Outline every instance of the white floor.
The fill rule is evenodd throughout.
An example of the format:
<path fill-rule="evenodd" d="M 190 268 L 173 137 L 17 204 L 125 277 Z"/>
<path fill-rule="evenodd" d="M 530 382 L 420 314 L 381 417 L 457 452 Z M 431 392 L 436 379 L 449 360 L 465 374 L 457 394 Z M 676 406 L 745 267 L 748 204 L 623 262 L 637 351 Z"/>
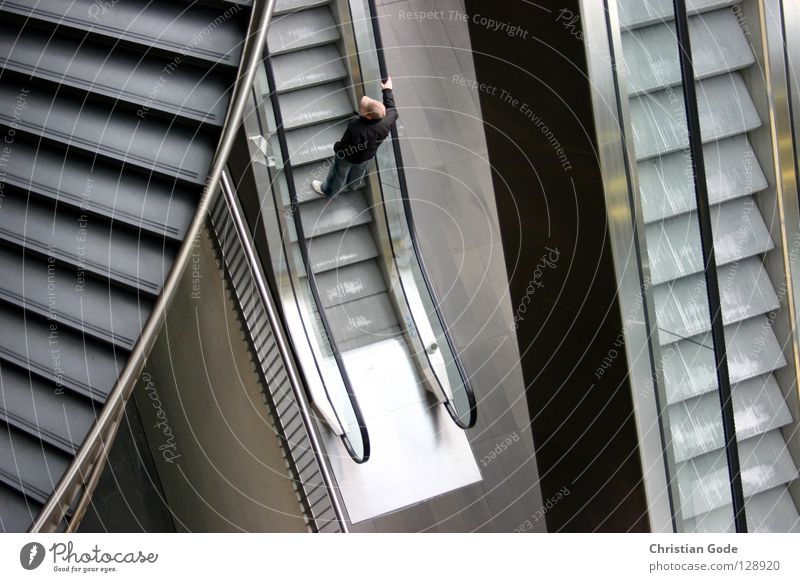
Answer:
<path fill-rule="evenodd" d="M 339 439 L 331 434 L 326 435 L 326 446 L 350 519 L 354 523 L 375 517 L 479 481 L 481 475 L 465 432 L 455 425 L 445 410 L 419 382 L 418 374 L 402 341 L 391 339 L 346 352 L 343 356 L 370 435 L 371 457 L 368 462 L 358 465 L 349 459 Z"/>

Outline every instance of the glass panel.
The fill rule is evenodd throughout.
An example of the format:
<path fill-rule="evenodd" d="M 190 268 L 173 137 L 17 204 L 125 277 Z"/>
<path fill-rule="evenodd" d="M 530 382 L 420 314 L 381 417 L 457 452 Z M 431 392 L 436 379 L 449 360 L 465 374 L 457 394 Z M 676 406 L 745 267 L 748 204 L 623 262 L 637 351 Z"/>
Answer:
<path fill-rule="evenodd" d="M 650 2 L 643 0 L 618 0 L 621 35 L 625 95 L 630 116 L 633 151 L 639 190 L 661 361 L 657 365 L 661 368 L 666 396 L 665 422 L 669 427 L 679 495 L 676 511 L 680 531 L 729 531 L 733 523 L 730 486 L 725 452 L 719 391 L 714 354 L 694 183 L 672 2 Z M 715 222 L 726 227 L 725 239 L 740 236 L 752 245 L 765 244 L 758 234 L 737 229 L 738 205 L 727 208 L 716 207 L 711 211 Z M 731 376 L 741 373 L 748 363 L 747 357 L 728 346 Z M 732 250 L 716 243 L 717 259 L 721 265 L 730 262 Z M 719 273 L 721 288 L 726 274 Z M 745 268 L 739 275 L 753 274 Z M 723 295 L 723 302 L 730 302 L 729 295 Z"/>
<path fill-rule="evenodd" d="M 467 376 L 451 344 L 447 328 L 431 286 L 427 280 L 421 255 L 416 247 L 413 220 L 408 200 L 404 199 L 402 178 L 398 170 L 403 164 L 397 158 L 391 143 L 387 143 L 377 152 L 376 161 L 379 170 L 378 177 L 398 275 L 400 288 L 412 320 L 406 323 L 412 336 L 410 343 L 419 366 L 444 395 L 446 408 L 455 422 L 464 429 L 474 425 L 477 413 L 474 395 Z M 376 44 L 376 32 L 373 28 L 375 21 L 371 16 L 371 9 L 368 0 L 350 1 L 350 7 L 364 92 L 371 95 L 380 94 L 381 69 Z"/>
<path fill-rule="evenodd" d="M 274 271 L 290 329 L 303 328 L 309 344 L 294 343 L 305 371 L 317 370 L 320 375 L 306 374 L 311 400 L 333 430 L 339 433 L 346 448 L 353 459 L 359 462 L 366 460 L 369 450 L 368 435 L 357 404 L 346 384 L 319 316 L 311 291 L 300 249 L 294 221 L 294 213 L 277 132 L 277 125 L 272 106 L 266 69 L 262 66 L 257 73 L 253 89 L 254 99 L 252 114 L 245 117 L 244 126 L 248 134 L 253 172 L 261 197 L 260 206 L 267 236 L 277 243 L 277 251 L 271 248 Z M 271 217 L 263 214 L 268 209 L 272 210 Z M 296 309 L 290 308 L 296 301 Z"/>

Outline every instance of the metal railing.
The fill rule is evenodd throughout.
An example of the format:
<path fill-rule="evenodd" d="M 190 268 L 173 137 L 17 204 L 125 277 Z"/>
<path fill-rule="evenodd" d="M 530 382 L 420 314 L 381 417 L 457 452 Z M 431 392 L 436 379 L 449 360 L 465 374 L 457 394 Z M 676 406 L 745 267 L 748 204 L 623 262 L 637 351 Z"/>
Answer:
<path fill-rule="evenodd" d="M 239 72 L 219 142 L 205 187 L 185 237 L 160 293 L 138 339 L 103 408 L 89 431 L 77 453 L 29 530 L 33 532 L 53 532 L 64 526 L 67 531 L 75 531 L 87 507 L 92 494 L 98 483 L 109 448 L 114 439 L 123 417 L 125 408 L 166 318 L 168 309 L 174 298 L 183 274 L 189 264 L 195 238 L 205 227 L 206 219 L 219 191 L 220 181 L 234 142 L 244 112 L 249 91 L 261 58 L 261 49 L 266 43 L 266 36 L 276 0 L 254 0 L 246 37 L 240 61 Z M 62 524 L 74 503 L 75 508 L 68 523 Z"/>
<path fill-rule="evenodd" d="M 347 532 L 347 521 L 315 422 L 301 380 L 301 376 L 291 352 L 275 303 L 264 275 L 235 192 L 226 174 L 222 174 L 222 196 L 218 197 L 210 214 L 210 228 L 234 299 L 263 388 L 288 467 L 293 476 L 294 486 L 313 531 L 324 533 Z"/>

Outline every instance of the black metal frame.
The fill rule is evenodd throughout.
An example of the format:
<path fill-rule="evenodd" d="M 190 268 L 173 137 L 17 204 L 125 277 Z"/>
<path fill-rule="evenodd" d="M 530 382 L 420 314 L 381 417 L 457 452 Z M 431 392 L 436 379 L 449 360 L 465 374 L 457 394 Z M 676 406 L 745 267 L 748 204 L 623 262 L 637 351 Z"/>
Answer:
<path fill-rule="evenodd" d="M 713 239 L 712 224 L 706 179 L 701 130 L 697 102 L 693 62 L 690 39 L 686 0 L 674 0 L 674 12 L 676 28 L 690 151 L 691 155 L 705 277 L 708 297 L 715 362 L 717 373 L 725 449 L 731 489 L 735 529 L 737 533 L 747 533 L 744 499 L 728 364 Z"/>

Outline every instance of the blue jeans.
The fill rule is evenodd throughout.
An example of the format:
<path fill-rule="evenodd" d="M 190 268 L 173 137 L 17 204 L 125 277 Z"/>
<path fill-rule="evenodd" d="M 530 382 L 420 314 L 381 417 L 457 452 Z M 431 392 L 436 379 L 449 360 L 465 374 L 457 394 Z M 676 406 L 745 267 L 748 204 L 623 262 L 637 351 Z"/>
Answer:
<path fill-rule="evenodd" d="M 365 178 L 370 160 L 357 164 L 353 164 L 342 158 L 336 157 L 327 177 L 322 186 L 323 192 L 328 196 L 333 196 L 339 193 L 347 187 L 351 190 L 356 190 L 365 186 Z"/>

